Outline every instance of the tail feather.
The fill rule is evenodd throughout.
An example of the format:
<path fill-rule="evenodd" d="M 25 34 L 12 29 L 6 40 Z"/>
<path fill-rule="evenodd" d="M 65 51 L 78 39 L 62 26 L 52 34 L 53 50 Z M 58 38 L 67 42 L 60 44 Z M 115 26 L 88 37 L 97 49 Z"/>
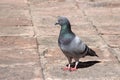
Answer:
<path fill-rule="evenodd" d="M 91 56 L 95 56 L 99 57 L 96 53 L 96 52 L 89 48 L 88 47 L 87 55 Z"/>

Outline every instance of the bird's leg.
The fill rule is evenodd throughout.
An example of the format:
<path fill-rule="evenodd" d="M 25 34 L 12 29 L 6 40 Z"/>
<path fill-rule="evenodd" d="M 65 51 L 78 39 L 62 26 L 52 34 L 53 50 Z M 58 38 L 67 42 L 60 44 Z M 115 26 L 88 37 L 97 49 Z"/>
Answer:
<path fill-rule="evenodd" d="M 77 66 L 79 62 L 77 62 L 79 61 L 75 62 L 75 67 L 70 69 L 70 71 L 74 71 L 77 70 Z"/>
<path fill-rule="evenodd" d="M 70 70 L 71 68 L 72 57 L 67 57 L 67 58 L 69 62 L 68 66 L 62 69 L 65 71 L 66 70 Z"/>
<path fill-rule="evenodd" d="M 65 70 L 63 71 L 70 70 L 70 64 L 68 64 L 68 66 L 62 69 Z"/>
<path fill-rule="evenodd" d="M 70 71 L 74 71 L 77 70 L 77 66 L 79 62 L 79 58 L 76 58 L 75 60 L 75 64 L 74 68 L 71 68 Z"/>

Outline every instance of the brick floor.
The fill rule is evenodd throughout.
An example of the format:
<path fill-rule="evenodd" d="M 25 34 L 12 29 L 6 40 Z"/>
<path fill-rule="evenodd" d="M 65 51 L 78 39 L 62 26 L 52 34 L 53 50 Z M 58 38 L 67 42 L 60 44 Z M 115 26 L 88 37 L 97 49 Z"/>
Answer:
<path fill-rule="evenodd" d="M 120 40 L 119 42 L 120 36 L 120 14 L 119 16 L 120 10 L 120 1 L 118 0 L 63 0 L 1 0 L 0 5 L 0 56 L 0 80 L 120 80 L 120 68 L 119 70 L 120 64 Z M 81 58 L 78 66 L 78 70 L 74 72 L 64 71 L 61 68 L 65 67 L 68 63 L 66 58 L 61 51 L 58 46 L 57 40 L 59 35 L 60 27 L 54 25 L 57 20 L 57 16 L 64 16 L 68 17 L 70 21 L 72 26 L 72 30 L 90 47 L 95 50 L 99 57 L 89 57 Z"/>

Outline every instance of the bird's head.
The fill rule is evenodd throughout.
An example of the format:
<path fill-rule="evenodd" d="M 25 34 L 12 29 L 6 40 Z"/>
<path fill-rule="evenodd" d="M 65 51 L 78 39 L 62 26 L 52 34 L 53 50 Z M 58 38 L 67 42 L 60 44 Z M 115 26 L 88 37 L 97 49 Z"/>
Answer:
<path fill-rule="evenodd" d="M 60 17 L 62 16 L 58 17 L 58 22 L 55 23 L 55 25 L 60 25 L 61 26 L 70 24 L 69 20 L 65 17 Z"/>

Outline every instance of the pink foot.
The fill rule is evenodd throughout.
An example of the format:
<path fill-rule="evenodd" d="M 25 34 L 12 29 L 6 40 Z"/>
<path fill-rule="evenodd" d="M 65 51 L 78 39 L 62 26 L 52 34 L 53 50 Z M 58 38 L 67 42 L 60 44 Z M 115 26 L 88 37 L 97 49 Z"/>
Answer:
<path fill-rule="evenodd" d="M 63 71 L 70 70 L 70 68 L 68 67 L 66 67 L 62 69 L 65 70 Z"/>
<path fill-rule="evenodd" d="M 70 71 L 76 71 L 78 69 L 74 68 L 70 68 Z"/>

